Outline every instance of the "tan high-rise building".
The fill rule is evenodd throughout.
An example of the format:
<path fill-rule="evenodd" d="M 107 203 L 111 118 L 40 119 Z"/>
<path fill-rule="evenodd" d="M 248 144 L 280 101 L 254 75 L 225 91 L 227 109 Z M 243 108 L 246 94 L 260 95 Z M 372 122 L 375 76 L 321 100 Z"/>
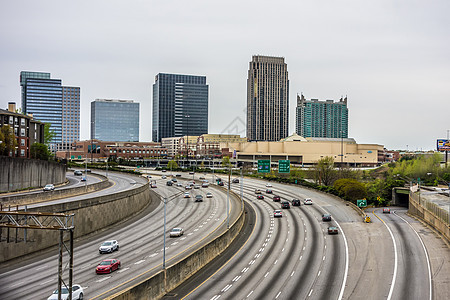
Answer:
<path fill-rule="evenodd" d="M 275 57 L 254 55 L 249 65 L 247 84 L 247 137 L 249 141 L 277 141 L 288 136 L 288 128 L 289 122 L 288 118 L 289 112 L 289 84 L 287 66 L 283 57 Z"/>

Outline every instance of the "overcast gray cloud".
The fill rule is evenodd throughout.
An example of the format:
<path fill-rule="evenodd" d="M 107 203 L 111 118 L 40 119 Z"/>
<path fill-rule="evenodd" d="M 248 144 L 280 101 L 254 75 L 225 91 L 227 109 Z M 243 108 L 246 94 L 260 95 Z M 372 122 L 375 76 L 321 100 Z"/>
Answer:
<path fill-rule="evenodd" d="M 140 140 L 148 142 L 151 138 L 152 85 L 156 74 L 160 72 L 205 75 L 210 86 L 209 132 L 214 133 L 231 131 L 228 126 L 236 117 L 245 120 L 247 70 L 252 54 L 284 56 L 288 66 L 290 84 L 290 133 L 294 131 L 296 94 L 302 92 L 307 98 L 332 99 L 337 100 L 343 95 L 349 95 L 349 135 L 361 143 L 383 144 L 390 149 L 435 149 L 436 138 L 445 138 L 450 127 L 450 22 L 447 15 L 450 10 L 450 1 L 424 1 L 414 0 L 392 1 L 325 0 L 319 1 L 201 1 L 0 1 L 0 108 L 6 108 L 8 100 L 20 103 L 19 73 L 23 70 L 51 72 L 53 78 L 61 78 L 64 85 L 81 86 L 81 139 L 89 139 L 90 102 L 98 98 L 133 99 L 141 104 Z"/>

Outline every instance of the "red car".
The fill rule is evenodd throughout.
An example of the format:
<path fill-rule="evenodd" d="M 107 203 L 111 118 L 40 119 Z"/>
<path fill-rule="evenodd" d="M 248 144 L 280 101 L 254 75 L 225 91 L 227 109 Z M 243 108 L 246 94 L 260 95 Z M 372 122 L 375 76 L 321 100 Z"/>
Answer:
<path fill-rule="evenodd" d="M 273 196 L 273 201 L 279 202 L 281 200 L 280 196 L 276 195 Z"/>
<path fill-rule="evenodd" d="M 258 194 L 257 199 L 262 200 L 264 199 L 264 196 L 263 195 L 259 195 Z"/>
<path fill-rule="evenodd" d="M 103 260 L 96 268 L 96 272 L 97 274 L 101 274 L 110 273 L 120 268 L 120 261 L 116 259 L 105 259 L 107 260 Z"/>

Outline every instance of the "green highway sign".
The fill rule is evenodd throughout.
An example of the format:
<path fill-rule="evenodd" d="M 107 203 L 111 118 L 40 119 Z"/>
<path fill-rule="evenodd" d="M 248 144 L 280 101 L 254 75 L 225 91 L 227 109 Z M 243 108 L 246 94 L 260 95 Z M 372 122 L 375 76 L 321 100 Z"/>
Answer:
<path fill-rule="evenodd" d="M 270 171 L 270 164 L 271 166 L 270 160 L 258 160 L 258 173 L 269 173 Z"/>
<path fill-rule="evenodd" d="M 279 160 L 279 164 L 278 171 L 280 173 L 290 173 L 290 160 Z"/>
<path fill-rule="evenodd" d="M 365 199 L 361 199 L 363 200 L 357 200 L 357 206 L 360 207 L 367 207 L 367 200 Z"/>

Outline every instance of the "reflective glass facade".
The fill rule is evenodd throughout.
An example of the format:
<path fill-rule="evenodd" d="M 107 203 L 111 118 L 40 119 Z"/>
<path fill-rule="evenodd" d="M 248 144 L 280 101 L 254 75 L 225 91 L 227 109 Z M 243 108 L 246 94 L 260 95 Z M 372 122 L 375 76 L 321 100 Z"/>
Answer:
<path fill-rule="evenodd" d="M 50 129 L 54 131 L 55 135 L 53 141 L 54 144 L 62 144 L 62 81 L 59 79 L 50 79 L 50 73 L 28 72 L 21 72 L 20 81 L 22 88 L 22 109 L 24 114 L 33 114 L 33 118 L 42 122 L 51 124 Z"/>
<path fill-rule="evenodd" d="M 205 76 L 201 76 L 159 73 L 155 78 L 155 82 L 153 86 L 153 108 L 152 131 L 152 140 L 160 143 L 162 138 L 171 137 L 180 137 L 186 135 L 197 135 L 206 134 L 208 130 L 208 87 Z"/>
<path fill-rule="evenodd" d="M 71 150 L 71 144 L 76 141 L 80 140 L 80 87 L 70 87 L 62 86 L 62 107 L 63 111 L 62 118 L 62 141 L 61 150 Z"/>
<path fill-rule="evenodd" d="M 139 103 L 136 103 L 130 100 L 119 100 L 97 99 L 91 103 L 91 139 L 96 139 L 105 141 L 139 142 Z"/>

